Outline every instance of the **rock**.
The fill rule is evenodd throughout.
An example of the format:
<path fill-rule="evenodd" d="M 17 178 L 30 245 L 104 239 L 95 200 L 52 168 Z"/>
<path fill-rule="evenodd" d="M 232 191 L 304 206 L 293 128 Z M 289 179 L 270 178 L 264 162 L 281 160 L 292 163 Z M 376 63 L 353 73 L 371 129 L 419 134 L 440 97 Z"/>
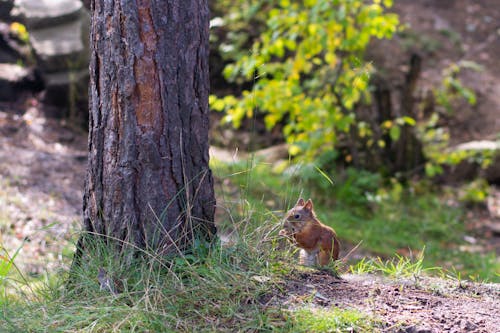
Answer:
<path fill-rule="evenodd" d="M 209 149 L 210 158 L 219 161 L 226 163 L 234 163 L 248 158 L 246 153 L 239 152 L 238 150 L 230 151 L 226 149 L 220 148 L 215 146 L 211 146 Z"/>
<path fill-rule="evenodd" d="M 210 154 L 211 158 L 227 163 L 236 162 L 253 158 L 261 162 L 268 163 L 275 163 L 281 160 L 287 160 L 289 156 L 288 149 L 288 145 L 284 143 L 285 144 L 280 144 L 266 148 L 249 153 L 237 150 L 231 151 L 213 146 L 210 147 Z"/>
<path fill-rule="evenodd" d="M 489 183 L 496 184 L 500 184 L 500 141 L 481 140 L 468 142 L 455 146 L 451 151 L 465 151 L 481 153 L 482 152 L 488 152 L 488 154 L 494 154 L 492 163 L 485 169 L 481 169 L 481 166 L 477 163 L 468 160 L 464 160 L 457 166 L 451 168 L 449 176 L 446 176 L 452 180 L 465 180 L 480 177 L 486 179 Z"/>
<path fill-rule="evenodd" d="M 86 105 L 88 84 L 89 80 L 89 73 L 87 68 L 75 71 L 66 71 L 54 73 L 49 73 L 44 75 L 44 79 L 46 90 L 43 98 L 46 103 L 57 106 L 73 106 L 82 104 Z"/>
<path fill-rule="evenodd" d="M 15 0 L 15 7 L 12 11 L 20 21 L 24 23 L 28 29 L 30 42 L 39 69 L 46 87 L 43 98 L 46 103 L 53 106 L 64 107 L 62 111 L 58 112 L 59 116 L 66 116 L 69 109 L 69 116 L 74 119 L 87 119 L 88 69 L 90 51 L 88 41 L 90 26 L 90 16 L 83 6 L 82 2 L 78 0 Z"/>
<path fill-rule="evenodd" d="M 12 101 L 16 99 L 19 90 L 25 90 L 40 91 L 43 85 L 37 73 L 31 68 L 27 68 L 13 64 L 0 64 L 0 101 Z"/>
<path fill-rule="evenodd" d="M 50 27 L 64 23 L 73 21 L 79 17 L 83 7 L 82 3 L 77 0 L 15 0 L 15 8 L 11 11 L 11 15 L 24 24 L 29 30 L 41 28 Z"/>
<path fill-rule="evenodd" d="M 413 325 L 411 326 L 409 326 L 403 329 L 401 329 L 397 332 L 404 333 L 433 333 L 435 332 L 431 329 L 423 326 Z"/>
<path fill-rule="evenodd" d="M 277 145 L 262 149 L 254 152 L 254 156 L 258 159 L 266 163 L 273 163 L 277 162 L 281 160 L 288 160 L 289 156 L 288 147 L 289 146 L 285 143 Z"/>
<path fill-rule="evenodd" d="M 474 151 L 495 150 L 500 150 L 500 141 L 479 140 L 481 141 L 473 141 L 457 145 L 453 150 L 460 151 Z"/>
<path fill-rule="evenodd" d="M 30 31 L 30 41 L 38 61 L 38 65 L 43 72 L 56 72 L 65 69 L 74 69 L 87 68 L 89 59 L 89 51 L 83 41 L 88 36 L 83 36 L 83 32 L 88 30 L 86 19 L 83 15 L 81 18 L 75 21 L 56 26 Z"/>
<path fill-rule="evenodd" d="M 500 235 L 500 222 L 492 222 L 494 223 L 490 223 L 486 224 L 486 226 L 487 230 L 491 231 L 491 232 L 494 236 L 499 237 Z"/>
<path fill-rule="evenodd" d="M 470 332 L 478 328 L 478 327 L 479 326 L 474 323 L 464 319 L 460 321 L 460 327 L 463 332 Z"/>
<path fill-rule="evenodd" d="M 18 65 L 12 64 L 10 64 L 0 63 L 0 77 L 4 80 L 8 81 L 9 82 L 17 82 L 28 75 L 30 71 L 26 68 Z"/>

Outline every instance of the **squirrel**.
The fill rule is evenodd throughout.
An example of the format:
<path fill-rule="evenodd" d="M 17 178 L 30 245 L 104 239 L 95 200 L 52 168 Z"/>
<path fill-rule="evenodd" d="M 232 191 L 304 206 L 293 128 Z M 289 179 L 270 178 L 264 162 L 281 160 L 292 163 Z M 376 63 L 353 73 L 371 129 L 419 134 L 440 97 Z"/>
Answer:
<path fill-rule="evenodd" d="M 287 212 L 284 222 L 284 227 L 278 234 L 284 236 L 295 241 L 296 245 L 301 249 L 299 263 L 304 265 L 311 266 L 318 264 L 321 266 L 327 265 L 331 259 L 336 260 L 339 258 L 340 243 L 335 232 L 332 228 L 321 223 L 317 217 L 313 209 L 313 204 L 310 198 L 306 202 L 300 197 L 295 206 Z"/>

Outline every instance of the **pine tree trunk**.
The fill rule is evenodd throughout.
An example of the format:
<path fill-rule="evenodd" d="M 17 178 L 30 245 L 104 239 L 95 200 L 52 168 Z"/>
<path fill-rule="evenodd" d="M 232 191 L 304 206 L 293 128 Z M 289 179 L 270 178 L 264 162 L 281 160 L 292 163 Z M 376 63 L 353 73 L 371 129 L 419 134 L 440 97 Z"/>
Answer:
<path fill-rule="evenodd" d="M 141 248 L 149 248 L 168 253 L 191 242 L 197 231 L 209 239 L 215 232 L 213 179 L 208 164 L 208 98 L 209 88 L 208 65 L 208 32 L 209 16 L 207 0 L 169 0 L 161 1 L 143 0 L 131 1 L 95 0 L 90 4 L 92 9 L 90 83 L 89 163 L 84 196 L 84 228 L 91 233 L 101 234 L 131 243 Z"/>

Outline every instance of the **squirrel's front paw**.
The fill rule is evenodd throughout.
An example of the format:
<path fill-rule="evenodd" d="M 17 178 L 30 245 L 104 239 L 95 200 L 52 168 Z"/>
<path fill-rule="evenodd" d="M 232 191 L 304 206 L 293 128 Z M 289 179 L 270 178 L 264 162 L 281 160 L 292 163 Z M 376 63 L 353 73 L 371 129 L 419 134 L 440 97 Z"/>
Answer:
<path fill-rule="evenodd" d="M 279 231 L 279 235 L 282 236 L 288 236 L 289 234 L 287 230 L 285 229 L 283 229 Z"/>

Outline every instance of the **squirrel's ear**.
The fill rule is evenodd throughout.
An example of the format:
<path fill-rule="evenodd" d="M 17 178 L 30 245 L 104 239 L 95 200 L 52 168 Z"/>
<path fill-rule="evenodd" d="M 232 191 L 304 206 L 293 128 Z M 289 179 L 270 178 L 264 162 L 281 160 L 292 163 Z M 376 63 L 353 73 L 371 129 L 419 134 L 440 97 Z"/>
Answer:
<path fill-rule="evenodd" d="M 296 204 L 296 206 L 304 206 L 305 202 L 303 198 L 299 198 Z"/>
<path fill-rule="evenodd" d="M 308 199 L 306 203 L 305 201 L 304 208 L 305 209 L 311 211 L 312 211 L 313 207 L 313 204 L 311 199 Z"/>

